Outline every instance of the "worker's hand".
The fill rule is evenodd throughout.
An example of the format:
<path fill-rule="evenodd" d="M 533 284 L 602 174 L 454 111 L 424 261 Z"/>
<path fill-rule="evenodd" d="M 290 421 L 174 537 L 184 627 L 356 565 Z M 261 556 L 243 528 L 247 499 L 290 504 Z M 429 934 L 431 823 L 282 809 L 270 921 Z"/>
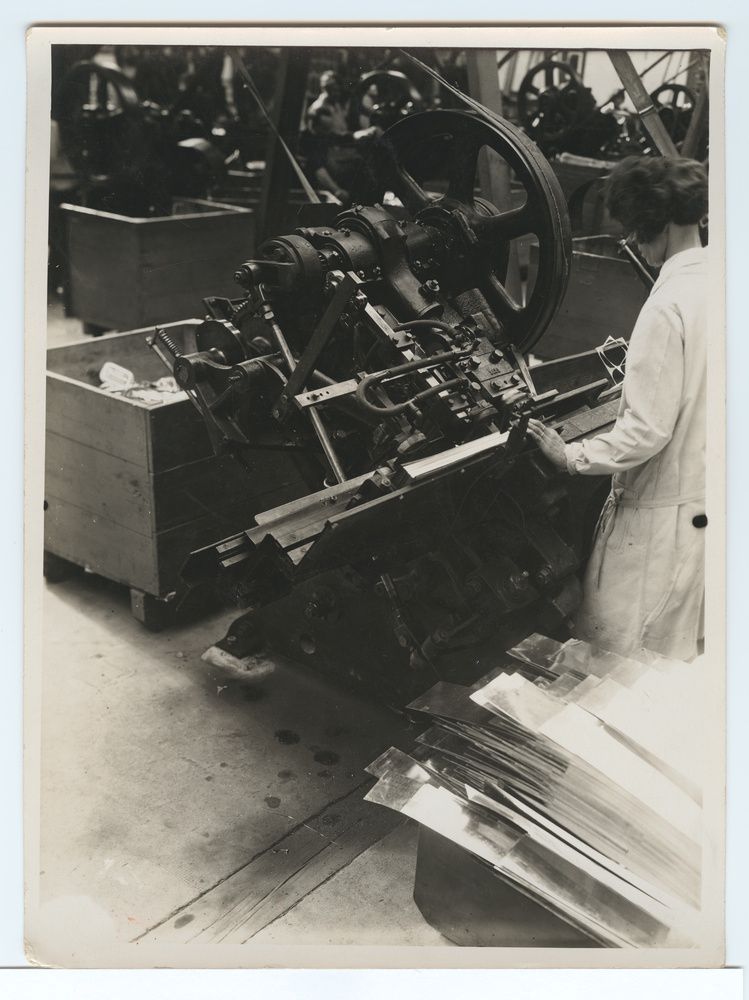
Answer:
<path fill-rule="evenodd" d="M 541 451 L 555 467 L 567 471 L 567 466 L 565 445 L 562 438 L 557 432 L 535 419 L 530 419 L 528 423 L 528 433 L 538 446 Z"/>
<path fill-rule="evenodd" d="M 383 134 L 383 130 L 378 126 L 369 126 L 369 127 L 357 130 L 352 134 L 355 141 L 374 139 L 378 138 Z"/>

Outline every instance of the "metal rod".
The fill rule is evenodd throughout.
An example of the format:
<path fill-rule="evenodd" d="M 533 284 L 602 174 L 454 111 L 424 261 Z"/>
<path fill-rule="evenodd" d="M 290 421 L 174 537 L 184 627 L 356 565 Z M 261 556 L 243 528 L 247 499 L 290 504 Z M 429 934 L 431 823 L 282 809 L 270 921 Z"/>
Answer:
<path fill-rule="evenodd" d="M 344 471 L 337 457 L 336 453 L 320 415 L 313 407 L 308 412 L 310 421 L 333 474 L 339 483 L 345 482 L 346 478 Z M 271 306 L 263 294 L 262 311 L 286 364 L 290 376 L 296 366 L 296 361 L 281 329 L 277 322 Z"/>
<path fill-rule="evenodd" d="M 634 267 L 638 275 L 648 289 L 652 288 L 654 281 L 653 277 L 647 270 L 638 256 L 632 249 L 626 239 L 619 240 L 619 250 L 626 255 Z"/>
<path fill-rule="evenodd" d="M 342 483 L 346 481 L 346 475 L 338 459 L 326 429 L 323 423 L 321 415 L 313 408 L 308 411 L 309 417 L 326 458 L 335 477 L 338 483 Z"/>
<path fill-rule="evenodd" d="M 289 378 L 281 393 L 281 404 L 286 404 L 304 388 L 308 378 L 332 334 L 339 319 L 360 281 L 357 276 L 349 272 L 345 274 L 337 287 L 333 296 L 308 342 L 301 357 L 290 373 Z"/>

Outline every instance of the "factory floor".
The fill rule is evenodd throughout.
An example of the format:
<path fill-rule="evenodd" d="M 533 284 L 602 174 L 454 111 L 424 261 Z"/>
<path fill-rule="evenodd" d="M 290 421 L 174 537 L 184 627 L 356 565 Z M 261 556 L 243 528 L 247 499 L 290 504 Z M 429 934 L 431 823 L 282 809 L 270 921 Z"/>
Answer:
<path fill-rule="evenodd" d="M 406 748 L 415 735 L 404 718 L 284 660 L 264 661 L 260 677 L 210 665 L 200 658 L 236 615 L 230 609 L 159 633 L 148 632 L 130 615 L 128 590 L 83 572 L 63 582 L 45 585 L 42 733 L 41 908 L 48 922 L 94 919 L 100 932 L 122 941 L 206 943 L 442 945 L 450 943 L 426 923 L 412 899 L 418 830 L 410 821 L 362 799 L 370 781 L 363 768 L 391 743 Z M 59 345 L 81 337 L 80 327 L 51 305 L 49 345 Z"/>

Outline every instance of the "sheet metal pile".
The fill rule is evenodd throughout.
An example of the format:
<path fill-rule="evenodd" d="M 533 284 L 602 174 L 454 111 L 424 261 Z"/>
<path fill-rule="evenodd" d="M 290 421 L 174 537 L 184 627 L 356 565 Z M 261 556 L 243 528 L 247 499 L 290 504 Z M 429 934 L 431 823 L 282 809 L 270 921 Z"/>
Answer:
<path fill-rule="evenodd" d="M 410 755 L 391 747 L 367 768 L 379 780 L 365 797 L 418 821 L 484 860 L 500 877 L 586 935 L 596 944 L 611 947 L 690 947 L 697 941 L 701 883 L 701 790 L 694 777 L 700 773 L 695 725 L 701 703 L 700 661 L 688 664 L 644 653 L 641 660 L 626 659 L 573 639 L 563 644 L 535 634 L 509 651 L 512 661 L 470 687 L 440 682 L 408 707 L 431 722 Z"/>

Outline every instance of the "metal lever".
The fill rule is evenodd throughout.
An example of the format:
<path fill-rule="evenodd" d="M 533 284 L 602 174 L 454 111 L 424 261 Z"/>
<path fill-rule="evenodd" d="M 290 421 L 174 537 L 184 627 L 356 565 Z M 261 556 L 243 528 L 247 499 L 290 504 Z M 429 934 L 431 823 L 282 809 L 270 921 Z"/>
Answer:
<path fill-rule="evenodd" d="M 231 442 L 242 444 L 248 443 L 245 437 L 233 421 L 215 412 L 219 405 L 229 393 L 236 389 L 236 378 L 216 400 L 209 401 L 196 386 L 193 377 L 192 384 L 186 384 L 185 379 L 177 378 L 176 370 L 179 365 L 183 365 L 189 374 L 191 367 L 188 359 L 164 329 L 156 327 L 154 334 L 146 338 L 147 345 L 155 352 L 167 369 L 174 374 L 178 384 L 187 395 L 203 419 L 214 452 L 219 453 Z M 221 368 L 212 362 L 207 360 L 200 363 L 217 368 Z"/>
<path fill-rule="evenodd" d="M 261 283 L 257 284 L 257 293 L 261 303 L 261 315 L 270 328 L 273 337 L 286 365 L 290 377 L 296 368 L 296 361 L 277 321 L 271 304 Z M 320 414 L 313 407 L 307 411 L 313 428 L 333 474 L 338 483 L 342 483 L 347 479 L 345 473 L 339 461 Z"/>

